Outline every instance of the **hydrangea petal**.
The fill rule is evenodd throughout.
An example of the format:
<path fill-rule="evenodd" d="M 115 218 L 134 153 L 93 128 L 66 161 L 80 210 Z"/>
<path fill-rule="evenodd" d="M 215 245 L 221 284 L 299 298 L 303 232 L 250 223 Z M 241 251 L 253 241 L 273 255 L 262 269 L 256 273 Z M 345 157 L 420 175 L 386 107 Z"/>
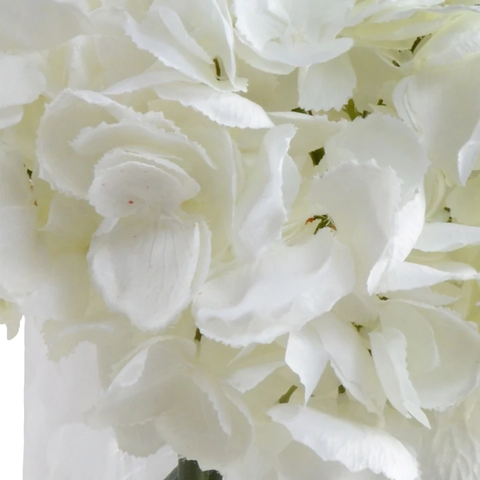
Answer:
<path fill-rule="evenodd" d="M 298 480 L 300 473 L 302 480 L 318 480 L 319 478 L 327 480 L 386 480 L 387 477 L 381 474 L 376 474 L 369 470 L 363 470 L 353 473 L 346 468 L 342 463 L 335 461 L 324 461 L 310 448 L 297 442 L 293 442 L 283 450 L 279 456 L 279 468 L 282 480 Z"/>
<path fill-rule="evenodd" d="M 151 419 L 156 419 L 156 427 L 168 445 L 172 446 L 178 453 L 189 458 L 195 458 L 203 469 L 222 468 L 244 455 L 252 439 L 251 421 L 241 402 L 230 387 L 212 378 L 200 368 L 193 365 L 195 348 L 193 341 L 166 337 L 153 342 L 135 355 L 123 368 L 89 415 L 90 424 L 97 427 L 108 425 L 132 425 L 141 424 Z"/>
<path fill-rule="evenodd" d="M 416 460 L 404 445 L 398 440 L 383 430 L 354 422 L 344 418 L 334 416 L 310 408 L 287 404 L 275 406 L 268 412 L 273 421 L 284 425 L 290 432 L 295 440 L 313 450 L 322 460 L 342 462 L 351 472 L 358 472 L 367 468 L 376 473 L 382 473 L 391 480 L 416 480 L 419 474 Z"/>
<path fill-rule="evenodd" d="M 9 293 L 22 295 L 33 291 L 42 284 L 47 265 L 47 259 L 45 247 L 41 242 L 37 231 L 37 208 L 34 204 L 34 199 L 30 187 L 27 172 L 20 158 L 14 155 L 1 152 L 0 157 L 0 223 L 2 227 L 0 231 L 0 286 Z"/>
<path fill-rule="evenodd" d="M 2 55 L 0 59 L 0 108 L 7 108 L 30 103 L 37 99 L 44 90 L 46 86 L 46 81 L 44 76 L 34 58 L 26 56 Z"/>
<path fill-rule="evenodd" d="M 285 354 L 285 362 L 299 377 L 305 389 L 305 403 L 307 402 L 318 383 L 328 361 L 328 356 L 326 351 L 318 334 L 309 323 L 298 332 L 290 333 Z"/>
<path fill-rule="evenodd" d="M 462 281 L 475 279 L 480 276 L 473 267 L 464 263 L 449 261 L 435 262 L 429 265 L 423 265 L 415 263 L 407 262 L 398 263 L 384 274 L 381 281 L 376 288 L 377 293 L 402 290 L 407 290 L 435 285 L 448 280 L 458 280 Z"/>
<path fill-rule="evenodd" d="M 417 372 L 430 372 L 440 364 L 440 355 L 436 344 L 434 332 L 431 326 L 421 312 L 404 302 L 386 301 L 382 306 L 380 313 L 381 323 L 383 327 L 394 328 L 402 333 L 407 340 L 407 363 L 410 371 Z"/>
<path fill-rule="evenodd" d="M 7 107 L 9 108 L 0 109 L 0 130 L 14 125 L 18 123 L 22 120 L 23 116 L 23 108 L 20 106 Z"/>
<path fill-rule="evenodd" d="M 480 228 L 472 226 L 452 223 L 437 223 L 426 223 L 420 236 L 417 241 L 414 248 L 426 252 L 446 252 L 455 250 L 470 245 L 476 245 L 480 244 Z"/>
<path fill-rule="evenodd" d="M 37 151 L 39 166 L 39 176 L 49 182 L 53 189 L 83 199 L 93 178 L 93 167 L 98 159 L 86 158 L 76 153 L 70 144 L 76 137 L 82 128 L 95 126 L 105 122 L 114 122 L 119 109 L 126 110 L 108 98 L 93 92 L 74 92 L 70 90 L 65 90 L 56 97 L 53 102 L 48 105 L 38 128 Z"/>
<path fill-rule="evenodd" d="M 205 85 L 176 82 L 178 83 L 167 84 L 156 87 L 155 90 L 158 96 L 166 100 L 175 100 L 187 107 L 191 107 L 205 115 L 213 121 L 229 127 L 248 128 L 268 128 L 273 126 L 272 122 L 268 117 L 265 111 L 257 104 L 237 94 L 230 92 L 218 92 Z"/>
<path fill-rule="evenodd" d="M 131 426 L 117 426 L 115 429 L 115 435 L 119 449 L 138 458 L 144 458 L 155 453 L 165 446 L 165 442 L 160 433 L 154 421 L 149 421 L 142 424 L 138 424 Z"/>
<path fill-rule="evenodd" d="M 312 195 L 321 207 L 322 212 L 327 213 L 334 223 L 336 227 L 338 239 L 351 247 L 355 256 L 357 281 L 359 288 L 365 289 L 370 292 L 374 290 L 388 264 L 390 253 L 389 249 L 394 229 L 394 215 L 399 206 L 400 196 L 400 181 L 392 169 L 382 169 L 373 162 L 361 163 L 355 161 L 345 162 L 330 170 L 314 183 Z"/>
<path fill-rule="evenodd" d="M 389 115 L 374 113 L 364 119 L 359 117 L 327 142 L 326 147 L 327 155 L 325 159 L 331 167 L 336 166 L 345 159 L 353 159 L 365 164 L 374 159 L 378 166 L 384 168 L 392 168 L 402 181 L 402 201 L 410 200 L 412 196 L 421 185 L 429 164 L 428 158 L 415 133 L 402 121 Z M 334 155 L 337 149 L 342 155 Z"/>
<path fill-rule="evenodd" d="M 198 2 L 194 5 L 183 1 L 171 2 L 155 2 L 141 23 L 136 22 L 132 17 L 128 18 L 126 25 L 127 33 L 138 47 L 148 51 L 154 55 L 167 66 L 175 69 L 191 78 L 221 90 L 244 89 L 245 81 L 236 78 L 236 69 L 235 58 L 233 54 L 234 40 L 232 24 L 226 3 L 222 0 L 209 0 Z M 225 69 L 218 75 L 218 68 Z M 192 21 L 195 22 L 195 28 L 191 28 Z M 218 67 L 213 62 L 218 61 Z"/>
<path fill-rule="evenodd" d="M 22 0 L 14 3 L 8 0 L 0 0 L 0 49 L 7 50 L 14 48 L 29 50 L 41 50 L 55 46 L 83 33 L 88 33 L 92 31 L 90 23 L 86 17 L 74 4 L 49 0 Z M 41 23 L 37 20 L 41 18 Z"/>
<path fill-rule="evenodd" d="M 430 372 L 413 371 L 411 377 L 423 407 L 442 411 L 452 406 L 457 405 L 478 386 L 480 376 L 479 371 L 480 353 L 480 336 L 477 325 L 465 321 L 452 311 L 436 307 L 423 306 L 417 307 L 432 327 L 435 337 L 435 342 L 439 352 L 440 364 Z"/>
<path fill-rule="evenodd" d="M 143 211 L 146 206 L 155 208 L 168 214 L 175 213 L 183 202 L 195 196 L 199 191 L 200 187 L 185 171 L 169 160 L 120 150 L 121 151 L 111 151 L 102 158 L 95 167 L 95 177 L 89 190 L 88 197 L 91 204 L 95 206 L 97 212 L 106 217 L 120 217 Z"/>
<path fill-rule="evenodd" d="M 183 222 L 173 217 L 136 216 L 121 219 L 109 230 L 98 234 L 92 241 L 88 257 L 93 278 L 100 289 L 107 303 L 112 309 L 126 314 L 140 329 L 151 330 L 160 329 L 172 322 L 190 302 L 192 296 L 191 285 L 196 273 L 201 242 L 199 224 L 191 222 Z"/>
<path fill-rule="evenodd" d="M 242 193 L 237 202 L 234 227 L 238 232 L 238 240 L 233 244 L 238 254 L 254 258 L 264 253 L 271 243 L 280 239 L 283 226 L 287 213 L 284 203 L 283 186 L 284 186 L 283 173 L 288 156 L 287 153 L 290 141 L 296 132 L 291 125 L 282 125 L 269 130 L 263 140 L 259 155 L 255 160 L 253 168 L 249 175 Z M 293 179 L 296 172 L 293 164 L 293 172 L 290 172 L 289 180 Z"/>
<path fill-rule="evenodd" d="M 340 110 L 352 95 L 353 90 L 356 85 L 356 76 L 347 54 L 343 54 L 327 62 L 313 65 L 299 71 L 299 106 L 307 110 L 320 110 L 327 111 L 331 109 Z"/>
<path fill-rule="evenodd" d="M 372 332 L 369 334 L 371 345 L 372 354 L 378 374 L 381 383 L 389 401 L 402 414 L 409 418 L 410 414 L 426 427 L 430 427 L 428 419 L 420 407 L 420 401 L 409 377 L 406 360 L 407 350 L 406 352 L 407 343 L 405 337 L 400 331 L 394 328 L 388 327 L 382 329 L 382 332 Z"/>
<path fill-rule="evenodd" d="M 406 77 L 398 83 L 394 93 L 394 102 L 400 117 L 420 133 L 420 140 L 427 150 L 433 164 L 441 168 L 456 183 L 464 185 L 475 165 L 475 153 L 479 152 L 480 138 L 480 128 L 478 119 L 480 110 L 480 96 L 469 78 L 478 74 L 480 64 L 475 57 L 469 57 L 463 61 L 456 63 L 454 68 L 431 67 L 423 69 L 414 76 Z"/>
<path fill-rule="evenodd" d="M 385 402 L 385 397 L 378 379 L 372 359 L 364 343 L 353 325 L 343 321 L 331 313 L 327 313 L 312 322 L 312 326 L 319 336 L 333 369 L 343 386 L 360 402 L 371 412 L 380 413 L 383 409 Z"/>
<path fill-rule="evenodd" d="M 347 248 L 335 241 L 329 232 L 324 231 L 299 244 L 291 246 L 276 245 L 256 262 L 251 262 L 226 272 L 207 281 L 194 302 L 194 314 L 198 327 L 209 337 L 232 345 L 243 346 L 251 342 L 267 343 L 286 332 L 299 328 L 315 317 L 329 310 L 337 300 L 350 292 L 353 286 L 353 272 L 351 256 Z"/>

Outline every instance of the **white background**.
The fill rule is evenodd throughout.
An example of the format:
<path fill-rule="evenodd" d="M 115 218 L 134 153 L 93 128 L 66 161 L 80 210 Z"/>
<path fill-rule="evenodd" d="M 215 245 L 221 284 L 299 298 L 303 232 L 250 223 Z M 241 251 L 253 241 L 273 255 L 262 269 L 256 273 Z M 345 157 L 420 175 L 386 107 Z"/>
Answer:
<path fill-rule="evenodd" d="M 6 329 L 2 325 L 0 329 L 0 480 L 22 480 L 23 450 L 23 399 L 24 377 L 24 330 L 22 321 L 21 329 L 17 336 L 11 341 L 6 341 Z"/>

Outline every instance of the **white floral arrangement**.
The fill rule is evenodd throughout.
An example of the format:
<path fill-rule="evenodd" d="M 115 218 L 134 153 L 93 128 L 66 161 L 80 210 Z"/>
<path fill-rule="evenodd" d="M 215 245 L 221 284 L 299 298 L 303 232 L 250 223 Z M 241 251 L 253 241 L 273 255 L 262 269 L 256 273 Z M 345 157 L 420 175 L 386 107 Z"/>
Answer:
<path fill-rule="evenodd" d="M 13 338 L 24 315 L 27 331 L 27 354 L 25 479 L 152 480 L 175 479 L 278 480 L 474 480 L 480 477 L 480 8 L 469 0 L 0 0 L 0 320 Z"/>

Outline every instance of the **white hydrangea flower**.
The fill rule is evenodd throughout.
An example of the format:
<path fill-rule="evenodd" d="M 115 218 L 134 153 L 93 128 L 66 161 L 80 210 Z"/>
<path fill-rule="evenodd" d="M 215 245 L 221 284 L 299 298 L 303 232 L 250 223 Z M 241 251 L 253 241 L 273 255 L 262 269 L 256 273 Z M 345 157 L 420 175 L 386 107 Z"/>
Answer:
<path fill-rule="evenodd" d="M 477 39 L 478 33 L 469 27 L 478 17 L 478 13 L 466 13 L 455 20 L 450 22 L 419 51 L 418 66 L 412 75 L 405 78 L 397 85 L 394 95 L 395 104 L 401 118 L 419 132 L 419 138 L 428 151 L 431 161 L 440 168 L 455 182 L 464 185 L 475 167 L 480 146 L 479 137 L 480 127 L 478 123 L 479 107 L 479 94 L 469 80 L 479 67 Z M 456 47 L 445 51 L 444 41 Z"/>
<path fill-rule="evenodd" d="M 479 134 L 480 104 L 477 90 L 479 10 L 473 1 L 409 0 L 298 0 L 38 0 L 0 1 L 0 319 L 13 337 L 23 314 L 28 325 L 26 480 L 45 478 L 148 480 L 166 477 L 180 455 L 197 461 L 203 470 L 217 470 L 225 480 L 340 480 L 473 480 L 477 475 L 478 433 L 474 427 L 480 379 L 480 299 Z M 461 460 L 454 458 L 452 444 L 461 452 Z"/>
<path fill-rule="evenodd" d="M 179 454 L 196 459 L 204 469 L 223 469 L 245 453 L 252 439 L 251 417 L 236 392 L 226 383 L 219 382 L 194 361 L 197 347 L 193 340 L 164 337 L 152 340 L 132 356 L 115 378 L 89 417 L 89 423 L 98 427 L 113 425 L 119 432 L 119 438 L 139 456 L 146 456 L 155 452 L 165 444 L 172 446 Z M 143 445 L 135 439 L 149 438 Z M 162 365 L 162 370 L 158 371 L 158 365 Z"/>
<path fill-rule="evenodd" d="M 137 46 L 155 55 L 163 64 L 180 72 L 192 80 L 206 84 L 216 90 L 245 90 L 246 84 L 245 79 L 236 78 L 236 60 L 234 54 L 234 38 L 232 20 L 226 0 L 204 0 L 193 2 L 186 1 L 154 0 L 144 18 L 138 22 L 135 17 L 129 16 L 126 25 L 126 32 Z"/>

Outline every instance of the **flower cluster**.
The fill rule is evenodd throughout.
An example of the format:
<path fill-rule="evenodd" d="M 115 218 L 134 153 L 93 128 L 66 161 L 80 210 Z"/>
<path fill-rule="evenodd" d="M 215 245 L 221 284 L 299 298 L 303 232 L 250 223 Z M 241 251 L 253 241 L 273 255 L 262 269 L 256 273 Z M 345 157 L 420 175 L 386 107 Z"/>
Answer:
<path fill-rule="evenodd" d="M 158 480 L 157 464 L 168 452 L 197 461 L 203 470 L 217 470 L 225 480 L 474 480 L 480 477 L 480 333 L 480 7 L 464 0 L 0 0 L 0 319 L 13 337 L 23 315 L 28 329 L 40 332 L 48 353 L 45 371 L 65 390 L 62 410 L 44 394 L 45 408 L 63 412 L 42 433 L 44 478 Z M 44 391 L 49 380 L 38 374 L 32 383 Z M 92 468 L 74 478 L 72 469 Z M 101 451 L 95 431 L 106 439 Z M 83 451 L 75 462 L 62 459 Z"/>

